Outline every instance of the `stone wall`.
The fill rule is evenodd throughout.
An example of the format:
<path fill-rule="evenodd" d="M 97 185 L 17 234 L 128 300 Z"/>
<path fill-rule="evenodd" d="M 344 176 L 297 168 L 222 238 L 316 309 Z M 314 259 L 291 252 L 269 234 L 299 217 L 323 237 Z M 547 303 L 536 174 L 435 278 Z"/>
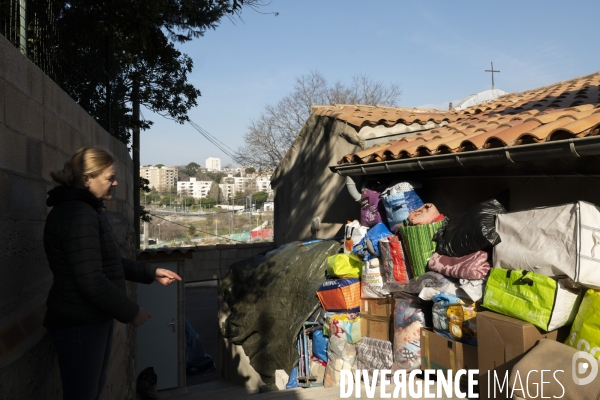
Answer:
<path fill-rule="evenodd" d="M 0 35 L 0 194 L 0 313 L 0 399 L 58 399 L 63 397 L 55 354 L 42 326 L 46 296 L 52 282 L 52 275 L 48 267 L 43 247 L 43 229 L 48 209 L 45 204 L 46 192 L 54 186 L 49 173 L 62 167 L 75 151 L 85 145 L 101 146 L 115 154 L 119 185 L 114 200 L 107 204 L 107 212 L 119 239 L 124 255 L 134 257 L 133 238 L 132 177 L 133 165 L 126 146 L 109 135 L 76 103 L 8 41 Z M 130 327 L 117 323 L 107 386 L 103 399 L 133 398 L 134 372 L 133 342 L 135 334 Z M 135 295 L 135 286 L 129 286 L 130 295 Z"/>

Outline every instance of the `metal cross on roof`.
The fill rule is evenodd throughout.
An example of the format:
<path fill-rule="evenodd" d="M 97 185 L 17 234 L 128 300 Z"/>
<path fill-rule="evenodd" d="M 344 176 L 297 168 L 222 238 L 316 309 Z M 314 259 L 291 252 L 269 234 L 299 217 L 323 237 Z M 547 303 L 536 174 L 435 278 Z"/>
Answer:
<path fill-rule="evenodd" d="M 491 72 L 492 74 L 492 90 L 494 90 L 494 72 L 501 72 L 498 70 L 494 70 L 493 63 L 492 61 L 491 63 L 491 70 L 485 70 L 485 72 Z"/>

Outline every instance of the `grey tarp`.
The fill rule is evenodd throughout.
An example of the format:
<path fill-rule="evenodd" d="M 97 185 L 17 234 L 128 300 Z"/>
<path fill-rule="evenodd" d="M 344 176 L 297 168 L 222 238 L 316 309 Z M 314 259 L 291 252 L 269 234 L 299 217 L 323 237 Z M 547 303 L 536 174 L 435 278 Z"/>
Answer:
<path fill-rule="evenodd" d="M 263 256 L 257 256 L 237 263 L 231 266 L 223 281 L 223 295 L 231 313 L 222 327 L 223 336 L 230 339 L 234 344 L 241 345 L 249 358 L 252 367 L 260 374 L 263 381 L 268 384 L 275 383 L 275 369 L 283 369 L 289 374 L 299 359 L 296 346 L 297 336 L 303 324 L 320 305 L 315 292 L 326 279 L 327 257 L 341 251 L 341 244 L 336 241 L 324 241 L 299 247 L 297 242 L 290 243 L 267 253 Z"/>

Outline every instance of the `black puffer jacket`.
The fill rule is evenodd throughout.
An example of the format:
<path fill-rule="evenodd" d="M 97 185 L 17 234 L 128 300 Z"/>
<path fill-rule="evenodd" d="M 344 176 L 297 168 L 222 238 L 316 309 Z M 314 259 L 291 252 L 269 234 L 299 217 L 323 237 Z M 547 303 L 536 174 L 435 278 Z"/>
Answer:
<path fill-rule="evenodd" d="M 125 279 L 143 283 L 153 283 L 156 267 L 149 264 L 132 261 L 121 257 L 115 235 L 103 209 L 103 203 L 87 190 L 66 186 L 58 186 L 48 193 L 47 205 L 53 208 L 47 216 L 44 232 L 44 247 L 54 279 L 47 301 L 48 312 L 44 321 L 44 327 L 57 329 L 80 325 L 90 322 L 114 319 L 124 323 L 129 323 L 135 318 L 140 307 L 126 296 Z"/>

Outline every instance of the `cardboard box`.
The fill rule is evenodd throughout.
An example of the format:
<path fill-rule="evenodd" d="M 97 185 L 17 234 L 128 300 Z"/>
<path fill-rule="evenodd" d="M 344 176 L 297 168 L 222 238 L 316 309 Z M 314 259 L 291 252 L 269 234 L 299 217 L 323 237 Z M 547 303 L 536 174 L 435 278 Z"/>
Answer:
<path fill-rule="evenodd" d="M 451 370 L 454 372 L 461 369 L 478 369 L 478 355 L 477 346 L 475 346 L 449 339 L 429 329 L 423 328 L 421 331 L 421 369 Z"/>
<path fill-rule="evenodd" d="M 393 320 L 391 315 L 386 317 L 366 315 L 367 314 L 361 314 L 361 336 L 376 339 L 384 340 L 393 342 Z"/>
<path fill-rule="evenodd" d="M 374 316 L 384 317 L 388 317 L 393 314 L 394 306 L 394 301 L 392 297 L 388 297 L 381 299 L 361 299 L 360 303 L 360 307 L 361 317 L 365 315 Z"/>
<path fill-rule="evenodd" d="M 512 368 L 524 355 L 530 349 L 542 338 L 564 342 L 568 336 L 571 326 L 565 326 L 551 332 L 546 332 L 527 322 L 489 311 L 484 311 L 477 313 L 478 362 L 480 375 L 479 374 L 480 399 L 509 399 L 510 396 L 506 389 L 501 392 L 497 386 L 496 391 L 496 396 L 494 396 L 493 386 L 490 386 L 490 379 L 494 382 L 494 375 L 502 382 L 506 374 L 510 375 Z M 490 389 L 488 397 L 488 385 Z"/>

